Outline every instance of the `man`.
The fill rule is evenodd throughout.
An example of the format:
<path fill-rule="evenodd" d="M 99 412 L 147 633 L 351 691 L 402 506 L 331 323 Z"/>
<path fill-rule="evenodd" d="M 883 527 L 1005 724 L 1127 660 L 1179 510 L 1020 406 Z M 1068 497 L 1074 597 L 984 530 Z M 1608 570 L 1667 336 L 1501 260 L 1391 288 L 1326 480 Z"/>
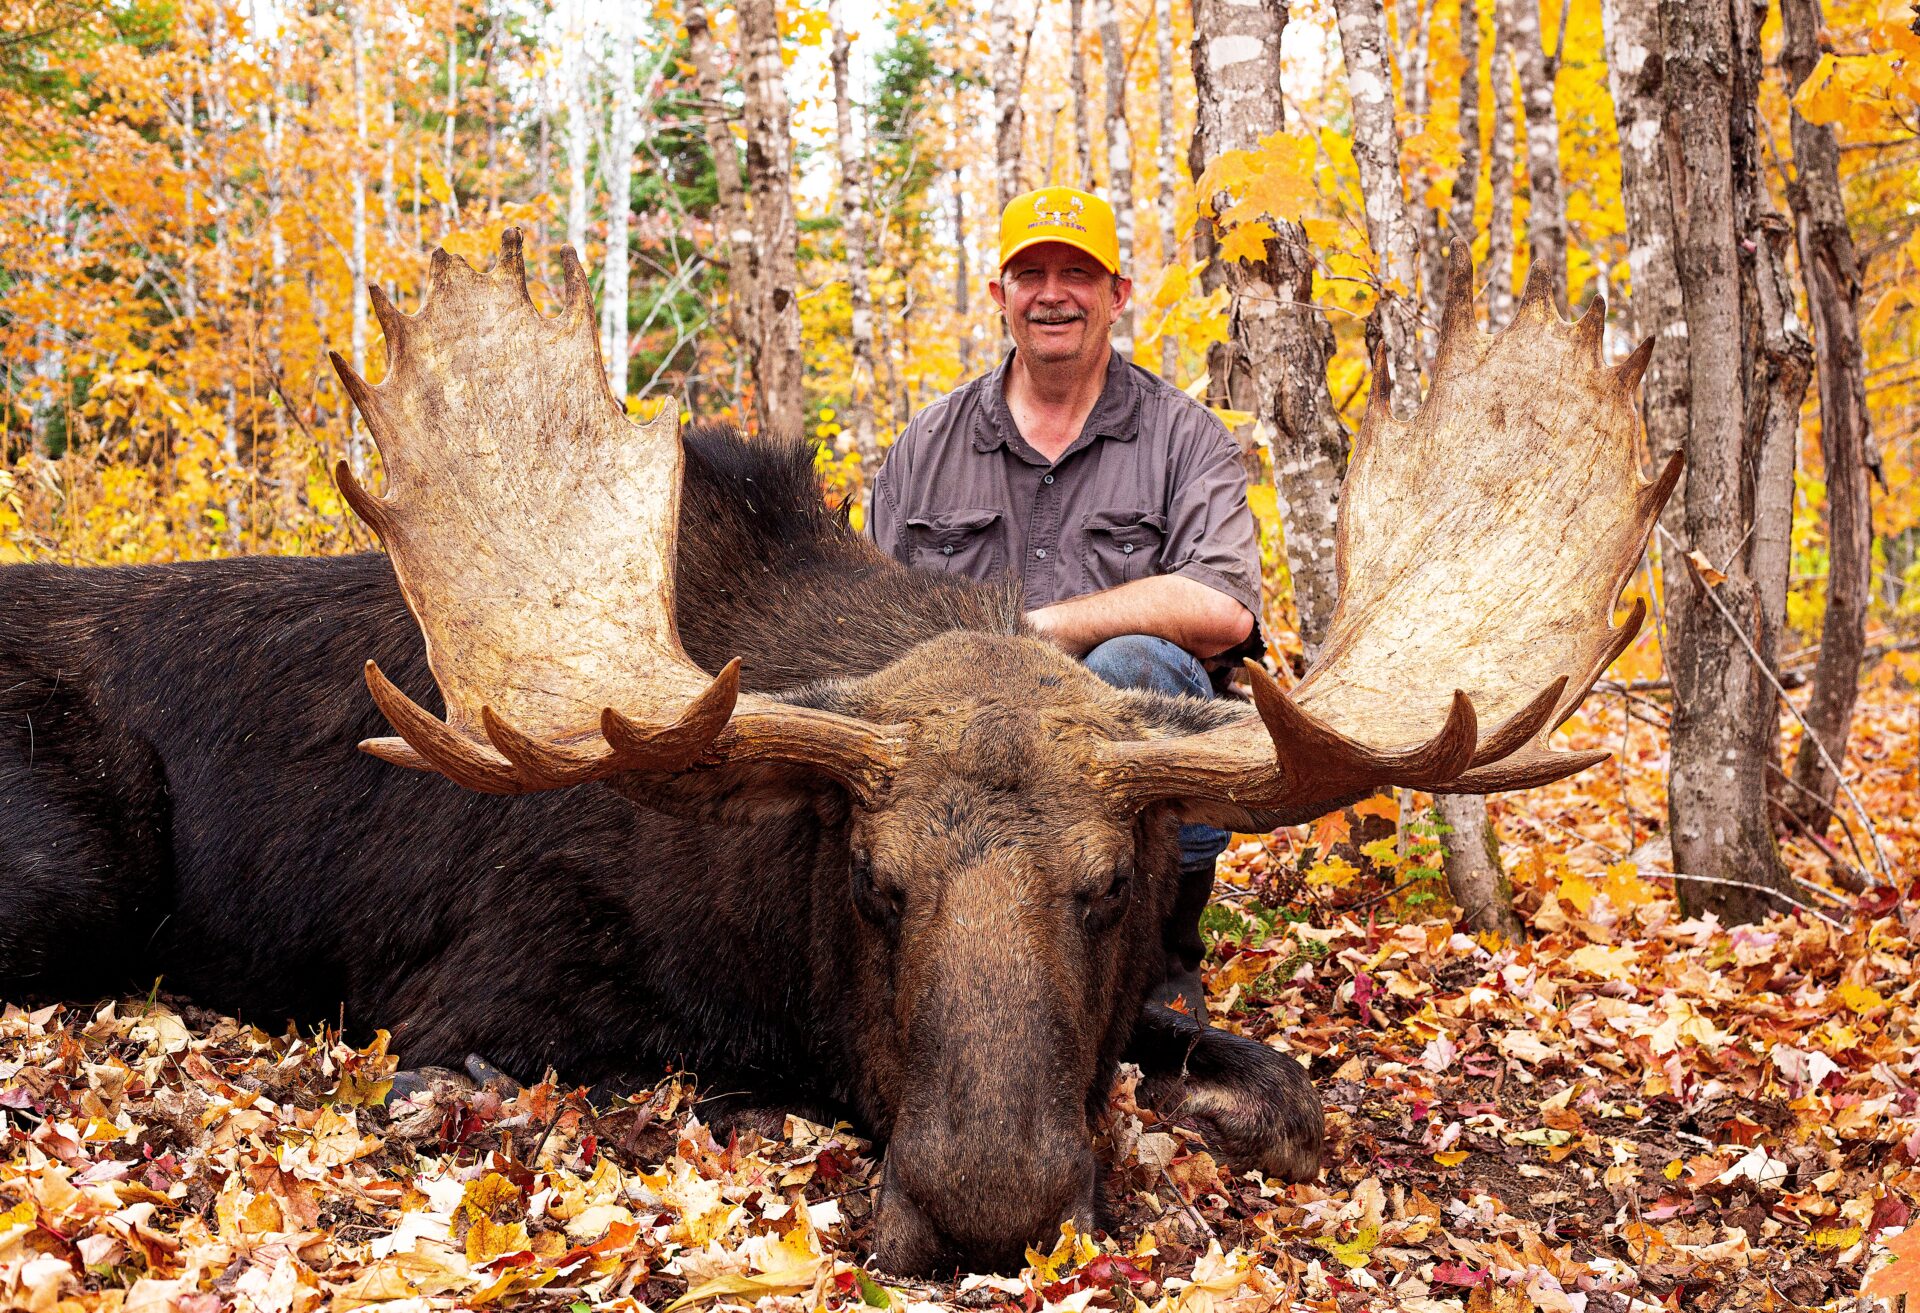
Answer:
<path fill-rule="evenodd" d="M 1201 697 L 1213 696 L 1203 661 L 1242 643 L 1253 632 L 1260 596 L 1258 540 L 1236 448 L 1218 419 L 1185 394 L 1111 350 L 1109 331 L 1131 296 L 1131 281 L 1120 271 L 1114 212 L 1101 198 L 1070 188 L 1050 187 L 1013 199 L 1000 218 L 1000 276 L 988 285 L 1015 344 L 999 368 L 962 386 L 915 416 L 894 445 L 874 487 L 871 524 L 877 544 L 906 564 L 986 579 L 1011 572 L 1021 579 L 1030 625 L 1112 684 Z M 1210 827 L 1182 827 L 1182 892 L 1166 932 L 1169 978 L 1158 997 L 1204 1019 L 1199 923 L 1226 834 Z"/>

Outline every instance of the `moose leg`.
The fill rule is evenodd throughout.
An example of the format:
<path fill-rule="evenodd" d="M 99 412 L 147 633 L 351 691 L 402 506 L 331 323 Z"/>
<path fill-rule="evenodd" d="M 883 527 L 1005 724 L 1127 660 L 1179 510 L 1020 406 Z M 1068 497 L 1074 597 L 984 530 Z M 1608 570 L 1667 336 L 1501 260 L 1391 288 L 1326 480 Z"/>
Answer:
<path fill-rule="evenodd" d="M 1205 951 L 1199 921 L 1211 895 L 1216 861 L 1228 842 L 1228 832 L 1208 825 L 1182 825 L 1179 834 L 1181 859 L 1179 887 L 1172 913 L 1163 926 L 1162 939 L 1167 961 L 1165 978 L 1152 993 L 1153 1002 L 1167 1004 L 1181 1002 L 1192 1017 L 1206 1017 L 1204 988 L 1198 970 Z M 1129 633 L 1097 645 L 1083 660 L 1088 670 L 1110 685 L 1211 700 L 1214 690 L 1200 661 L 1173 642 L 1151 635 Z"/>
<path fill-rule="evenodd" d="M 1314 1180 L 1320 1171 L 1324 1125 L 1322 1106 L 1303 1068 L 1290 1057 L 1247 1038 L 1205 1026 L 1191 1017 L 1150 1002 L 1143 1009 L 1125 1057 L 1141 1066 L 1144 1076 L 1137 1097 L 1161 1116 L 1194 1126 L 1235 1169 L 1256 1168 L 1269 1177 L 1296 1182 Z"/>

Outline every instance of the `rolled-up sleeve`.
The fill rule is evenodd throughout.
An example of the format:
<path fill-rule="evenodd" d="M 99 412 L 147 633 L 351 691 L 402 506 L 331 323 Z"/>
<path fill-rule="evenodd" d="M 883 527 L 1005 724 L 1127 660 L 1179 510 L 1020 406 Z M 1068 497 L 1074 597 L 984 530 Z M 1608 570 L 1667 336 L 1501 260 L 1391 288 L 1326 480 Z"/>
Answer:
<path fill-rule="evenodd" d="M 1261 613 L 1259 533 L 1248 502 L 1246 479 L 1237 448 L 1223 426 L 1211 413 L 1188 403 L 1174 421 L 1176 432 L 1171 455 L 1175 466 L 1169 489 L 1168 536 L 1162 555 L 1162 572 L 1196 580 L 1240 602 L 1257 620 Z"/>

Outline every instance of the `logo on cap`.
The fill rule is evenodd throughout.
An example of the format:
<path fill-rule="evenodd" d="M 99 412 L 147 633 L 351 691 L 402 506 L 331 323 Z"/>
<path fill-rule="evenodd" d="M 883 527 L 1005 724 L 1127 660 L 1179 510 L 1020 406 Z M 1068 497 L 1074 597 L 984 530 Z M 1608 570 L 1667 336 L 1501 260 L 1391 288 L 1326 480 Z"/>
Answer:
<path fill-rule="evenodd" d="M 1035 218 L 1027 226 L 1029 230 L 1042 226 L 1062 227 L 1081 232 L 1088 231 L 1080 219 L 1080 213 L 1085 206 L 1080 196 L 1066 196 L 1051 200 L 1043 195 L 1034 201 Z"/>

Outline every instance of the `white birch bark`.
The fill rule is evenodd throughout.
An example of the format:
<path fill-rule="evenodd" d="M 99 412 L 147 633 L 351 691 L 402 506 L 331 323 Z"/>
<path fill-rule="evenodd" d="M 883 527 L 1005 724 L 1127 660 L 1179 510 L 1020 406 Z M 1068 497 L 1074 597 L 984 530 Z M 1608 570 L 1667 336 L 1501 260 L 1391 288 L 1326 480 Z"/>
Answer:
<path fill-rule="evenodd" d="M 1361 183 L 1369 241 L 1376 258 L 1380 288 L 1378 320 L 1391 372 L 1391 400 L 1401 417 L 1412 415 L 1420 400 L 1416 310 L 1420 286 L 1417 233 L 1403 190 L 1391 75 L 1386 56 L 1386 22 L 1381 0 L 1334 0 L 1352 110 L 1352 145 Z"/>
<path fill-rule="evenodd" d="M 1107 199 L 1115 211 L 1121 275 L 1131 277 L 1133 272 L 1134 227 L 1132 141 L 1126 110 L 1126 50 L 1119 6 L 1115 0 L 1098 0 L 1098 27 L 1105 77 L 1108 178 Z M 1124 358 L 1131 360 L 1135 333 L 1135 312 L 1131 300 L 1116 322 L 1113 333 L 1113 348 Z"/>
<path fill-rule="evenodd" d="M 586 254 L 589 189 L 588 175 L 591 141 L 588 100 L 589 52 L 592 33 L 589 8 L 584 0 L 575 0 L 566 34 L 562 73 L 568 177 L 567 210 L 567 241 L 584 261 Z"/>
<path fill-rule="evenodd" d="M 625 398 L 628 385 L 629 351 L 629 242 L 635 126 L 636 16 L 630 6 L 616 5 L 610 10 L 608 60 L 610 114 L 607 155 L 607 239 L 602 296 L 608 323 L 606 364 L 610 386 L 616 397 Z"/>
<path fill-rule="evenodd" d="M 1499 330 L 1511 319 L 1515 305 L 1514 232 L 1515 170 L 1517 139 L 1513 94 L 1514 74 L 1510 44 L 1496 8 L 1495 39 L 1490 69 L 1493 86 L 1493 122 L 1489 147 L 1488 175 L 1490 196 L 1488 251 L 1488 327 Z"/>
<path fill-rule="evenodd" d="M 842 19 L 840 0 L 828 0 L 827 10 L 831 32 L 830 60 L 834 90 L 838 156 L 841 176 L 841 208 L 849 290 L 852 370 L 849 386 L 850 432 L 865 467 L 877 472 L 881 455 L 876 439 L 872 393 L 875 379 L 875 327 L 869 279 L 866 188 L 862 155 L 853 130 L 849 63 L 850 45 Z"/>
<path fill-rule="evenodd" d="M 1069 48 L 1069 92 L 1073 105 L 1073 124 L 1075 151 L 1075 162 L 1072 186 L 1083 190 L 1090 189 L 1093 184 L 1091 142 L 1087 101 L 1087 85 L 1085 73 L 1085 49 L 1084 0 L 1069 0 L 1070 25 Z"/>
<path fill-rule="evenodd" d="M 1157 196 L 1160 215 L 1160 258 L 1163 266 L 1171 266 L 1178 258 L 1176 211 L 1178 189 L 1184 180 L 1178 175 L 1173 136 L 1174 78 L 1172 32 L 1172 0 L 1152 0 L 1155 13 L 1158 105 Z M 1177 384 L 1178 341 L 1170 334 L 1163 334 L 1161 339 L 1160 374 Z"/>
<path fill-rule="evenodd" d="M 1506 11 L 1510 45 L 1520 85 L 1527 132 L 1529 266 L 1544 262 L 1552 272 L 1555 304 L 1563 316 L 1568 310 L 1565 202 L 1558 154 L 1559 144 L 1555 89 L 1557 59 L 1550 61 L 1542 45 L 1539 0 L 1496 0 Z"/>
<path fill-rule="evenodd" d="M 1269 449 L 1302 643 L 1311 659 L 1328 633 L 1337 593 L 1334 532 L 1340 481 L 1345 469 L 1345 437 L 1327 390 L 1326 364 L 1332 349 L 1332 332 L 1312 302 L 1314 258 L 1301 226 L 1276 216 L 1267 216 L 1276 236 L 1268 241 L 1265 260 L 1213 262 L 1231 292 L 1231 359 L 1221 372 L 1228 380 L 1245 370 L 1253 391 L 1245 408 L 1256 412 L 1256 431 Z M 1249 150 L 1285 125 L 1278 75 L 1288 8 L 1282 0 L 1249 5 L 1230 0 L 1196 0 L 1191 56 L 1197 103 L 1194 174 L 1201 174 L 1206 160 L 1228 150 Z"/>
<path fill-rule="evenodd" d="M 1023 127 L 1020 102 L 1024 70 L 1023 47 L 1018 36 L 1011 0 L 990 0 L 988 17 L 989 35 L 988 72 L 993 104 L 997 202 L 1000 209 L 1024 190 L 1021 167 Z"/>

